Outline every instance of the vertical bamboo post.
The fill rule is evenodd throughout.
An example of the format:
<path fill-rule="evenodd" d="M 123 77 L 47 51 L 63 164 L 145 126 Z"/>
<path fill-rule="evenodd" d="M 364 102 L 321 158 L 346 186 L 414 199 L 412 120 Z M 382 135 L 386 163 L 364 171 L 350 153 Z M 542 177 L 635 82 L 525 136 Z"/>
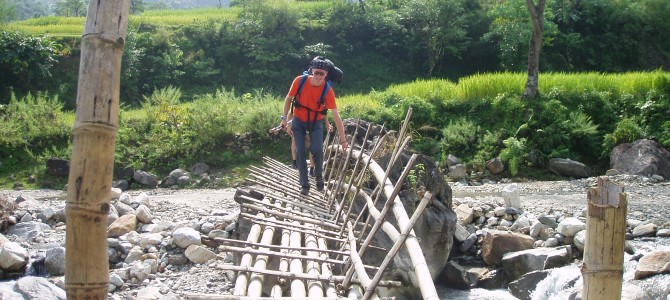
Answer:
<path fill-rule="evenodd" d="M 583 276 L 583 299 L 621 299 L 623 267 L 627 206 L 627 195 L 623 192 L 623 188 L 617 185 L 605 177 L 598 177 L 596 188 L 592 188 L 587 192 L 588 200 L 586 227 L 586 238 L 584 250 L 584 260 L 581 271 Z"/>
<path fill-rule="evenodd" d="M 105 1 L 97 1 L 91 0 L 88 7 L 87 17 L 81 43 L 81 52 L 75 121 L 73 128 L 73 147 L 68 181 L 66 211 L 68 223 L 66 233 L 65 287 L 68 299 L 106 299 L 108 290 L 107 223 L 110 206 L 111 188 L 115 142 L 118 125 L 119 95 L 121 62 L 126 35 L 129 7 L 129 0 Z"/>

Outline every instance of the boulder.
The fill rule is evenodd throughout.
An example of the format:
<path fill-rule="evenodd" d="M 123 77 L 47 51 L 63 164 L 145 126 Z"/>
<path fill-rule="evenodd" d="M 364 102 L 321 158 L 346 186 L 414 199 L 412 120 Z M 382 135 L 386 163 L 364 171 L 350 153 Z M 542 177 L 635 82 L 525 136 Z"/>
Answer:
<path fill-rule="evenodd" d="M 67 160 L 59 158 L 50 158 L 47 162 L 47 168 L 50 175 L 63 177 L 68 176 L 70 167 L 70 162 Z"/>
<path fill-rule="evenodd" d="M 640 259 L 635 271 L 635 279 L 637 280 L 652 276 L 658 274 L 666 273 L 670 273 L 670 251 L 655 251 L 645 255 Z"/>
<path fill-rule="evenodd" d="M 507 253 L 531 249 L 533 246 L 534 240 L 532 237 L 525 235 L 511 232 L 495 230 L 490 230 L 483 239 L 482 246 L 482 259 L 489 265 L 494 266 L 501 263 L 504 255 Z"/>
<path fill-rule="evenodd" d="M 515 280 L 527 273 L 534 271 L 544 270 L 563 266 L 569 264 L 572 258 L 572 252 L 571 247 L 562 246 L 564 247 L 550 248 L 538 248 L 515 252 L 504 254 L 502 261 L 502 265 L 510 280 Z"/>
<path fill-rule="evenodd" d="M 626 174 L 635 175 L 641 175 L 646 176 L 659 175 L 666 179 L 670 179 L 670 152 L 661 145 L 655 141 L 646 139 L 642 139 L 631 143 L 620 144 L 613 149 L 610 155 L 610 167 Z"/>
<path fill-rule="evenodd" d="M 589 177 L 591 173 L 590 168 L 580 162 L 565 158 L 554 158 L 550 159 L 548 168 L 551 171 L 561 176 L 577 178 L 582 178 Z"/>

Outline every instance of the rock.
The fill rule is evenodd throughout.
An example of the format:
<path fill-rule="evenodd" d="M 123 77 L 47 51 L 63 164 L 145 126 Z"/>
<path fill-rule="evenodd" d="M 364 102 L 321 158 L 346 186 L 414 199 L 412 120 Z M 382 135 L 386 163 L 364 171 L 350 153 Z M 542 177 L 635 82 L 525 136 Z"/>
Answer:
<path fill-rule="evenodd" d="M 193 175 L 195 176 L 199 176 L 210 172 L 210 166 L 204 163 L 197 163 L 193 165 L 190 170 Z"/>
<path fill-rule="evenodd" d="M 141 184 L 147 187 L 152 188 L 156 187 L 158 184 L 158 180 L 156 175 L 143 171 L 136 171 L 133 176 L 133 178 L 136 182 Z"/>
<path fill-rule="evenodd" d="M 635 279 L 637 280 L 652 276 L 658 274 L 666 273 L 670 273 L 670 251 L 655 251 L 645 255 L 640 259 L 635 271 Z"/>
<path fill-rule="evenodd" d="M 28 257 L 28 251 L 22 247 L 18 243 L 12 242 L 5 242 L 0 250 L 0 269 L 4 270 L 13 271 L 17 271 L 25 267 L 27 263 Z"/>
<path fill-rule="evenodd" d="M 504 167 L 504 164 L 499 157 L 496 157 L 486 162 L 486 166 L 488 171 L 492 173 L 490 174 L 496 175 L 500 174 L 505 171 Z"/>
<path fill-rule="evenodd" d="M 51 283 L 47 279 L 39 277 L 28 276 L 19 279 L 16 283 L 14 289 L 23 295 L 28 299 L 51 299 L 66 300 L 66 294 L 64 290 Z"/>
<path fill-rule="evenodd" d="M 648 176 L 655 175 L 659 175 L 665 178 L 670 178 L 670 152 L 663 148 L 660 144 L 655 141 L 646 139 L 642 139 L 631 143 L 626 143 L 618 145 L 612 150 L 610 157 L 610 167 L 626 174 Z"/>
<path fill-rule="evenodd" d="M 502 192 L 502 196 L 505 202 L 506 207 L 509 207 L 520 208 L 521 206 L 519 195 L 518 186 L 515 182 L 511 184 L 507 185 L 503 188 Z"/>
<path fill-rule="evenodd" d="M 632 233 L 633 237 L 634 237 L 655 236 L 658 227 L 656 224 L 652 223 L 647 223 L 649 224 L 644 224 L 637 226 L 634 228 Z"/>
<path fill-rule="evenodd" d="M 153 218 L 149 208 L 145 205 L 139 205 L 136 210 L 136 214 L 137 220 L 143 223 L 147 224 L 152 222 Z"/>
<path fill-rule="evenodd" d="M 525 274 L 521 277 L 509 283 L 508 289 L 512 295 L 520 299 L 531 299 L 531 294 L 535 289 L 537 287 L 538 283 L 548 277 L 550 271 L 543 270 L 539 270 L 541 271 L 536 271 Z"/>
<path fill-rule="evenodd" d="M 591 172 L 590 168 L 582 163 L 565 158 L 553 158 L 549 160 L 549 170 L 559 175 L 568 177 L 581 178 L 589 177 Z"/>
<path fill-rule="evenodd" d="M 462 225 L 466 225 L 472 222 L 474 214 L 473 210 L 469 205 L 464 203 L 455 208 L 455 212 L 457 217 L 458 223 Z"/>
<path fill-rule="evenodd" d="M 530 272 L 544 270 L 559 267 L 569 264 L 572 258 L 572 252 L 570 247 L 564 247 L 550 248 L 538 248 L 508 253 L 505 254 L 502 259 L 502 265 L 505 272 L 510 280 L 515 280 L 519 278 L 523 275 Z"/>
<path fill-rule="evenodd" d="M 525 250 L 532 248 L 534 241 L 532 237 L 516 233 L 494 230 L 490 230 L 483 239 L 481 247 L 482 247 L 482 259 L 489 265 L 495 266 L 501 263 L 504 255 L 507 253 Z"/>
<path fill-rule="evenodd" d="M 442 272 L 438 277 L 438 281 L 450 287 L 458 289 L 469 289 L 473 288 L 477 285 L 478 279 L 478 274 L 470 271 L 462 266 L 456 262 L 450 260 L 447 264 Z"/>
<path fill-rule="evenodd" d="M 39 222 L 33 221 L 28 222 L 24 222 L 15 224 L 17 225 L 10 226 L 6 234 L 7 236 L 14 235 L 18 237 L 23 240 L 28 240 L 35 236 L 36 236 L 51 229 L 49 225 Z"/>
<path fill-rule="evenodd" d="M 135 215 L 124 215 L 112 223 L 108 228 L 107 233 L 107 237 L 118 237 L 125 234 L 135 230 L 137 223 L 137 219 Z"/>
<path fill-rule="evenodd" d="M 578 232 L 583 230 L 586 228 L 586 224 L 579 220 L 578 218 L 570 217 L 571 218 L 566 218 L 558 224 L 557 232 L 565 236 L 572 237 Z"/>
<path fill-rule="evenodd" d="M 14 290 L 14 287 L 16 282 L 14 281 L 11 281 L 7 282 L 0 282 L 0 299 L 7 300 L 25 300 L 25 299 L 22 294 L 19 293 Z"/>
<path fill-rule="evenodd" d="M 52 276 L 59 276 L 64 275 L 65 267 L 65 257 L 66 249 L 63 247 L 56 247 L 46 251 L 44 264 L 48 273 Z"/>
<path fill-rule="evenodd" d="M 201 240 L 200 233 L 194 229 L 190 228 L 182 227 L 174 230 L 172 234 L 175 244 L 181 248 L 186 248 L 193 244 L 198 245 L 202 245 Z"/>
<path fill-rule="evenodd" d="M 457 164 L 449 167 L 449 174 L 448 172 L 449 177 L 455 180 L 458 180 L 463 179 L 468 176 L 467 175 L 467 168 L 465 165 L 461 164 Z"/>
<path fill-rule="evenodd" d="M 218 256 L 213 252 L 199 245 L 192 244 L 186 249 L 185 253 L 186 257 L 192 262 L 201 264 L 205 263 L 210 260 L 218 258 Z"/>
<path fill-rule="evenodd" d="M 70 162 L 67 160 L 59 158 L 50 158 L 47 162 L 47 168 L 50 175 L 57 176 L 65 177 L 68 176 L 70 167 Z"/>

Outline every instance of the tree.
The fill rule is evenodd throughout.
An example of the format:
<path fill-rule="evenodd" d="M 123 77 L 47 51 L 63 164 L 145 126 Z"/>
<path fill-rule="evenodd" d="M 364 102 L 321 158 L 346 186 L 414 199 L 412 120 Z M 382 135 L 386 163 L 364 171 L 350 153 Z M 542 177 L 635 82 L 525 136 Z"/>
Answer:
<path fill-rule="evenodd" d="M 463 5 L 459 0 L 411 0 L 404 4 L 400 10 L 403 18 L 404 24 L 410 33 L 409 47 L 411 52 L 418 53 L 424 57 L 428 68 L 427 75 L 431 77 L 435 69 L 447 53 L 457 57 L 466 46 L 468 42 Z"/>
<path fill-rule="evenodd" d="M 0 24 L 8 22 L 14 20 L 16 16 L 16 7 L 14 3 L 10 2 L 10 0 L 0 0 Z"/>
<path fill-rule="evenodd" d="M 542 45 L 544 25 L 543 26 L 544 10 L 546 2 L 545 0 L 539 0 L 537 6 L 533 0 L 526 0 L 526 4 L 531 17 L 532 25 L 532 31 L 529 43 L 527 74 L 527 79 L 522 99 L 533 99 L 537 97 L 539 93 L 538 87 L 539 75 L 539 67 L 540 53 Z"/>
<path fill-rule="evenodd" d="M 40 87 L 41 79 L 47 78 L 51 76 L 50 72 L 52 68 L 57 61 L 57 49 L 58 45 L 44 38 L 34 37 L 18 32 L 12 32 L 0 31 L 0 70 L 4 70 L 0 74 L 0 100 L 0 104 L 9 99 L 9 94 L 12 92 L 23 94 Z"/>
<path fill-rule="evenodd" d="M 130 0 L 130 13 L 133 14 L 138 14 L 144 11 L 145 9 L 145 1 L 143 0 Z"/>
<path fill-rule="evenodd" d="M 86 15 L 86 6 L 83 0 L 61 0 L 55 3 L 56 6 L 55 11 L 57 15 L 69 17 L 80 17 Z"/>

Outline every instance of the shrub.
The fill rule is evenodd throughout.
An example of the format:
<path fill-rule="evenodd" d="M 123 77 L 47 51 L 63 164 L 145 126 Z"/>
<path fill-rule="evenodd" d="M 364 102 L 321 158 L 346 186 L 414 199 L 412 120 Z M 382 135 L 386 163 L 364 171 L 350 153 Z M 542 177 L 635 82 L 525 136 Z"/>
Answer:
<path fill-rule="evenodd" d="M 603 151 L 602 153 L 602 157 L 608 157 L 612 149 L 617 145 L 623 143 L 629 143 L 641 138 L 644 136 L 644 130 L 630 118 L 626 118 L 619 121 L 616 126 L 614 132 L 606 134 L 603 141 L 602 146 Z"/>

